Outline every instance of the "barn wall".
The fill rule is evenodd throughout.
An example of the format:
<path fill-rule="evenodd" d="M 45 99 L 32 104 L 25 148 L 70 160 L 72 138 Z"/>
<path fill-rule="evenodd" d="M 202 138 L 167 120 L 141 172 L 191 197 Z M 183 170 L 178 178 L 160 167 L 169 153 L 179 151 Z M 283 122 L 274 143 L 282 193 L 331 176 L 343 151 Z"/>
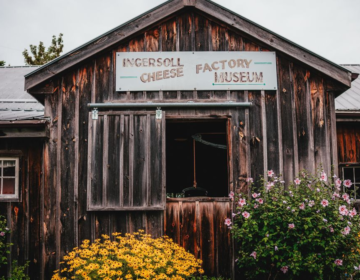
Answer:
<path fill-rule="evenodd" d="M 11 230 L 11 234 L 8 239 L 8 242 L 12 243 L 9 261 L 17 260 L 19 264 L 23 265 L 26 260 L 31 260 L 31 266 L 29 269 L 29 275 L 35 279 L 39 277 L 41 270 L 42 255 L 43 235 L 41 229 L 44 217 L 41 211 L 43 198 L 42 192 L 43 188 L 42 156 L 43 152 L 43 142 L 39 139 L 0 139 L 0 156 L 19 156 L 20 159 L 19 164 L 19 184 L 20 202 L 0 202 L 0 215 L 5 216 L 7 220 L 8 226 Z M 0 276 L 4 276 L 10 271 L 10 265 L 7 270 L 2 267 L 0 272 Z"/>
<path fill-rule="evenodd" d="M 112 48 L 102 52 L 82 63 L 54 77 L 56 88 L 53 94 L 45 96 L 45 114 L 50 117 L 50 138 L 44 145 L 44 191 L 40 193 L 37 185 L 35 192 L 26 194 L 32 196 L 30 200 L 25 199 L 26 204 L 0 203 L 1 212 L 9 214 L 14 232 L 12 237 L 17 247 L 26 248 L 31 263 L 34 279 L 50 279 L 53 270 L 57 268 L 61 257 L 84 239 L 94 240 L 104 233 L 119 232 L 132 232 L 142 228 L 156 236 L 163 234 L 164 213 L 160 211 L 108 212 L 87 212 L 87 192 L 88 152 L 95 146 L 89 146 L 88 135 L 91 120 L 86 105 L 91 102 L 154 101 L 230 101 L 253 101 L 252 108 L 235 110 L 231 109 L 176 109 L 166 110 L 166 117 L 185 117 L 229 116 L 229 134 L 232 142 L 231 153 L 229 190 L 247 191 L 246 178 L 253 177 L 256 181 L 262 176 L 266 176 L 266 170 L 271 169 L 283 175 L 287 184 L 293 180 L 303 167 L 311 172 L 321 164 L 328 174 L 332 164 L 337 165 L 331 142 L 336 144 L 336 137 L 332 136 L 331 130 L 335 125 L 332 120 L 333 107 L 327 105 L 333 101 L 333 95 L 326 90 L 326 77 L 292 60 L 281 53 L 277 52 L 277 69 L 279 89 L 275 91 L 202 91 L 117 92 L 114 87 L 115 57 L 116 52 L 158 51 L 273 51 L 271 47 L 262 45 L 243 34 L 205 15 L 190 11 L 168 18 Z M 36 227 L 28 226 L 31 218 L 37 221 L 43 221 L 43 225 Z M 25 229 L 35 242 L 26 241 L 22 235 Z M 14 216 L 14 206 L 19 207 L 19 216 Z M 37 240 L 44 242 L 40 250 Z M 102 176 L 101 169 L 96 176 Z M 28 246 L 35 246 L 34 251 Z"/>

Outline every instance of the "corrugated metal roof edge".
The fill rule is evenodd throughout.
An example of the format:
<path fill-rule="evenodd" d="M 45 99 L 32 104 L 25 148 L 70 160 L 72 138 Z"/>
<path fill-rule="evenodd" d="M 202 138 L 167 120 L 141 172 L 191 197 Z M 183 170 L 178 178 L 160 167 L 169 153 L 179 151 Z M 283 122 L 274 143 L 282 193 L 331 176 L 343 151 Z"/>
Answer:
<path fill-rule="evenodd" d="M 37 65 L 36 66 L 34 65 L 26 65 L 24 66 L 0 66 L 0 69 L 19 68 L 38 68 L 41 66 Z"/>
<path fill-rule="evenodd" d="M 25 75 L 24 77 L 30 76 L 38 71 L 47 67 L 48 66 L 53 64 L 63 58 L 77 51 L 90 44 L 111 33 L 133 21 L 140 18 L 149 13 L 165 5 L 176 0 L 169 0 L 151 9 L 128 21 L 95 38 L 80 46 L 76 48 L 45 64 L 41 66 L 37 69 Z M 211 3 L 216 6 L 233 14 L 267 32 L 274 35 L 287 42 L 303 50 L 336 67 L 340 69 L 352 73 L 349 70 L 313 52 L 274 32 L 246 18 L 238 14 L 233 11 L 226 8 L 221 5 L 209 0 L 203 0 Z"/>

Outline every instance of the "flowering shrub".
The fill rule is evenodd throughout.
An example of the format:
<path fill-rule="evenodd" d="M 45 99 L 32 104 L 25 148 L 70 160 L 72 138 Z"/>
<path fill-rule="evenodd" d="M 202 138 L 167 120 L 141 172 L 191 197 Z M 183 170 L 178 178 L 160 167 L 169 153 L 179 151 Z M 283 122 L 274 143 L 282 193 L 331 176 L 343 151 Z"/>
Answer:
<path fill-rule="evenodd" d="M 92 245 L 88 240 L 84 240 L 80 248 L 76 248 L 63 258 L 60 271 L 55 271 L 52 279 L 102 279 L 106 280 L 115 279 L 188 279 L 204 273 L 201 267 L 202 261 L 197 259 L 191 254 L 167 237 L 152 239 L 149 235 L 143 234 L 143 230 L 133 234 L 127 234 L 123 237 L 118 233 L 113 234 L 115 240 L 111 241 L 108 235 L 103 235 L 103 242 L 98 238 Z"/>
<path fill-rule="evenodd" d="M 250 196 L 242 194 L 236 195 L 230 192 L 230 197 L 236 200 L 236 208 L 232 218 L 225 219 L 225 224 L 232 228 L 232 232 L 238 245 L 237 265 L 246 279 L 307 279 L 351 279 L 357 279 L 360 266 L 360 246 L 358 235 L 360 228 L 358 214 L 351 204 L 348 194 L 340 192 L 343 186 L 350 187 L 352 182 L 343 182 L 334 175 L 334 179 L 329 180 L 324 172 L 317 178 L 312 177 L 305 173 L 295 179 L 293 184 L 284 191 L 284 183 L 269 170 L 268 176 L 269 180 L 263 183 L 261 189 L 252 192 Z M 249 179 L 249 184 L 253 181 Z"/>
<path fill-rule="evenodd" d="M 6 221 L 5 217 L 0 215 L 0 267 L 1 267 L 6 264 L 7 264 L 7 257 L 6 255 L 10 253 L 9 250 L 9 246 L 10 248 L 11 244 L 6 242 L 6 235 L 11 232 L 10 231 L 8 227 L 7 229 L 6 222 Z"/>

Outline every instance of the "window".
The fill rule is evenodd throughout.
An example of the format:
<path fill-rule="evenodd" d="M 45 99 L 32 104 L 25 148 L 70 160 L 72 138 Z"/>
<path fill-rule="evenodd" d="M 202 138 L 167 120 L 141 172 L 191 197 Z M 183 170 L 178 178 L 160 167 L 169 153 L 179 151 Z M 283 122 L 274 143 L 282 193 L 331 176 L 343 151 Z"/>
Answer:
<path fill-rule="evenodd" d="M 19 158 L 9 157 L 0 157 L 0 200 L 4 201 L 5 200 L 19 199 L 19 190 L 18 186 L 19 176 L 18 177 L 19 171 Z"/>
<path fill-rule="evenodd" d="M 360 166 L 347 166 L 342 168 L 342 179 L 345 180 L 350 179 L 353 185 L 349 188 L 345 188 L 345 190 L 350 196 L 350 198 L 356 199 L 360 199 Z"/>

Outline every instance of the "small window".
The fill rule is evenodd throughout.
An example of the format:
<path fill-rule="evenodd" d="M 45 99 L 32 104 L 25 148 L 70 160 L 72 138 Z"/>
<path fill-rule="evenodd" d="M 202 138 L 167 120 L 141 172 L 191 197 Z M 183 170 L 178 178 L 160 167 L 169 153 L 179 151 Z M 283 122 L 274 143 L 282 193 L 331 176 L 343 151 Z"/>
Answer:
<path fill-rule="evenodd" d="M 351 180 L 352 184 L 353 185 L 349 188 L 345 188 L 344 186 L 344 191 L 348 193 L 350 196 L 350 198 L 356 199 L 360 199 L 360 166 L 348 166 L 342 168 L 342 174 L 343 180 L 347 180 L 347 179 Z"/>
<path fill-rule="evenodd" d="M 19 175 L 18 177 L 19 171 L 19 159 L 11 157 L 0 157 L 0 201 L 18 199 L 19 197 L 19 190 L 18 185 Z"/>

